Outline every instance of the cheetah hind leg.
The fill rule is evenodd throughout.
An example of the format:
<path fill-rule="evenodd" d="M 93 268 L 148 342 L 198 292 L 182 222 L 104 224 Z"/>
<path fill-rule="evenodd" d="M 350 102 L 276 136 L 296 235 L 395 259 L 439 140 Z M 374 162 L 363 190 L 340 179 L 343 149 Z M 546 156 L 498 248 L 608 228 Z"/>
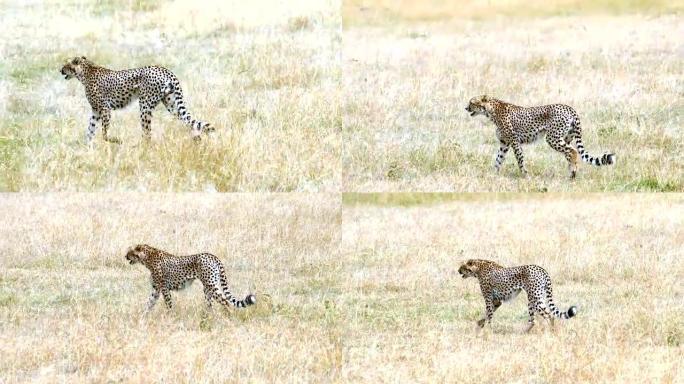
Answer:
<path fill-rule="evenodd" d="M 573 179 L 576 177 L 578 166 L 579 155 L 576 149 L 569 145 L 567 145 L 565 155 L 567 160 L 569 164 L 568 166 L 570 178 Z"/>
<path fill-rule="evenodd" d="M 538 303 L 537 307 L 537 311 L 550 325 L 552 329 L 554 328 L 555 324 L 553 315 L 550 310 L 548 306 L 547 306 L 542 303 Z"/>
<path fill-rule="evenodd" d="M 570 179 L 574 179 L 576 177 L 579 159 L 579 153 L 572 145 L 567 142 L 565 137 L 559 137 L 556 135 L 547 134 L 546 138 L 548 144 L 555 150 L 563 154 L 568 162 L 568 167 Z"/>
<path fill-rule="evenodd" d="M 212 308 L 212 306 L 213 292 L 211 288 L 205 286 L 204 288 L 204 292 L 207 306 L 207 308 L 211 310 Z"/>
<path fill-rule="evenodd" d="M 528 325 L 525 332 L 529 333 L 535 325 L 535 313 L 534 304 L 531 300 L 528 303 L 528 312 L 529 316 Z"/>

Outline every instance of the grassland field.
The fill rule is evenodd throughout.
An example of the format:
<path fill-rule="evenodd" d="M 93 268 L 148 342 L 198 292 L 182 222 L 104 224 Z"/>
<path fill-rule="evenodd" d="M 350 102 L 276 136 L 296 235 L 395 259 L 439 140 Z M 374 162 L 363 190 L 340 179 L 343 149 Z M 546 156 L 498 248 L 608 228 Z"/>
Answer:
<path fill-rule="evenodd" d="M 0 207 L 4 217 L 0 232 L 0 373 L 1 383 L 110 382 L 140 383 L 159 382 L 190 383 L 203 382 L 318 382 L 338 379 L 344 357 L 337 291 L 345 284 L 337 254 L 340 236 L 340 202 L 333 195 L 277 194 L 115 194 L 64 194 L 39 195 L 7 194 L 0 196 Z M 149 272 L 141 265 L 129 265 L 124 257 L 128 248 L 138 243 L 146 243 L 176 254 L 213 253 L 221 259 L 227 271 L 229 289 L 239 298 L 254 291 L 258 303 L 242 311 L 214 304 L 212 311 L 207 309 L 199 280 L 183 291 L 172 293 L 175 308 L 167 310 L 161 299 L 147 316 L 143 313 L 151 290 Z"/>
<path fill-rule="evenodd" d="M 647 382 L 676 383 L 682 372 L 683 329 L 682 255 L 684 200 L 677 194 L 547 195 L 481 195 L 449 195 L 422 199 L 390 195 L 373 200 L 349 194 L 342 205 L 336 195 L 166 194 L 127 194 L 94 194 L 2 195 L 0 201 L 7 223 L 0 228 L 0 376 L 3 382 L 298 382 Z M 146 316 L 142 315 L 149 293 L 149 274 L 141 265 L 130 266 L 123 257 L 127 248 L 142 241 L 181 255 L 209 250 L 220 257 L 227 269 L 230 289 L 238 296 L 255 291 L 259 303 L 244 310 L 205 307 L 200 282 L 174 295 L 175 307 L 168 311 L 161 302 Z M 467 258 L 491 258 L 505 265 L 539 264 L 553 277 L 555 302 L 563 309 L 576 304 L 579 315 L 552 328 L 542 322 L 529 334 L 524 332 L 527 320 L 525 294 L 499 308 L 490 327 L 480 331 L 475 324 L 485 309 L 476 281 L 459 277 L 458 265 Z"/>
<path fill-rule="evenodd" d="M 343 3 L 343 111 L 344 121 L 343 178 L 345 191 L 361 192 L 604 191 L 683 191 L 684 107 L 682 61 L 684 26 L 682 21 L 683 1 L 505 1 L 497 2 L 440 0 L 427 2 L 359 0 Z M 567 176 L 567 161 L 543 141 L 523 147 L 530 177 L 521 178 L 513 153 L 509 153 L 499 174 L 494 173 L 493 164 L 498 148 L 494 124 L 484 117 L 472 118 L 464 110 L 470 98 L 484 94 L 523 106 L 563 103 L 575 107 L 582 120 L 584 145 L 591 154 L 617 153 L 617 165 L 599 168 L 581 164 L 578 178 L 571 182 Z"/>
<path fill-rule="evenodd" d="M 684 305 L 682 256 L 684 201 L 679 194 L 492 195 L 454 195 L 393 194 L 346 196 L 343 211 L 342 261 L 347 284 L 340 297 L 354 296 L 355 305 L 346 316 L 344 377 L 360 382 L 557 383 L 593 382 L 658 383 L 681 383 L 684 324 L 681 317 Z M 572 304 L 579 308 L 578 316 L 550 327 L 542 322 L 529 334 L 524 332 L 527 324 L 527 302 L 524 294 L 497 310 L 491 326 L 481 330 L 475 324 L 484 315 L 484 303 L 476 279 L 462 279 L 456 270 L 468 258 L 492 259 L 506 266 L 536 264 L 545 268 L 552 277 L 555 301 L 564 311 Z"/>
<path fill-rule="evenodd" d="M 0 13 L 5 36 L 0 43 L 0 156 L 0 191 L 220 191 L 337 191 L 340 187 L 341 115 L 339 95 L 341 70 L 339 56 L 341 33 L 338 1 L 294 1 L 285 3 L 265 0 L 248 4 L 239 1 L 205 2 L 200 6 L 193 1 L 166 2 L 113 0 L 102 2 L 80 1 L 4 1 Z M 84 145 L 90 110 L 82 85 L 76 80 L 65 81 L 58 71 L 67 59 L 82 55 L 107 68 L 123 69 L 157 64 L 168 68 L 179 77 L 191 115 L 215 125 L 218 134 L 197 145 L 190 138 L 189 129 L 160 106 L 153 112 L 151 144 L 143 143 L 137 103 L 112 113 L 110 134 L 124 141 L 121 145 L 106 143 L 98 136 L 93 149 Z"/>
<path fill-rule="evenodd" d="M 684 192 L 683 1 L 647 0 L 548 1 L 398 0 L 210 2 L 129 0 L 1 2 L 0 79 L 0 191 L 19 192 L 0 194 L 0 383 L 51 382 L 297 383 L 438 382 L 582 383 L 586 382 L 681 383 L 684 330 L 684 196 L 680 193 L 618 193 L 622 192 Z M 215 136 L 193 143 L 187 128 L 159 106 L 153 115 L 151 143 L 142 142 L 137 106 L 113 112 L 110 133 L 124 141 L 120 145 L 104 143 L 99 135 L 91 148 L 82 144 L 90 110 L 79 82 L 65 81 L 58 71 L 65 59 L 79 54 L 115 70 L 160 63 L 179 77 L 191 113 L 219 128 Z M 576 181 L 568 180 L 564 158 L 542 142 L 524 147 L 530 177 L 521 178 L 511 152 L 498 176 L 492 166 L 497 147 L 493 124 L 464 112 L 468 99 L 483 92 L 524 106 L 559 102 L 573 105 L 582 118 L 584 144 L 592 154 L 615 151 L 618 164 L 603 169 L 581 166 Z M 254 291 L 258 303 L 246 309 L 206 308 L 200 282 L 173 294 L 175 307 L 168 311 L 161 300 L 150 314 L 142 314 L 150 292 L 149 271 L 124 259 L 127 248 L 145 242 L 176 254 L 211 252 L 224 261 L 230 290 L 239 297 Z M 504 265 L 538 264 L 547 270 L 553 281 L 555 303 L 563 309 L 576 304 L 579 315 L 552 328 L 542 322 L 528 334 L 526 295 L 502 306 L 486 329 L 475 327 L 485 308 L 476 280 L 460 278 L 457 267 L 468 258 L 493 259 Z"/>

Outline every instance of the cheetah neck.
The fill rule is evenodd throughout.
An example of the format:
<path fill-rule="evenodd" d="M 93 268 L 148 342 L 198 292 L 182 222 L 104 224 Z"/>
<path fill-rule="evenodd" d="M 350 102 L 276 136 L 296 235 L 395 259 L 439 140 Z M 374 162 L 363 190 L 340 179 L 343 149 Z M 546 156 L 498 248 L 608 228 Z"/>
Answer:
<path fill-rule="evenodd" d="M 92 65 L 88 65 L 84 67 L 84 69 L 80 74 L 76 74 L 75 77 L 82 83 L 86 86 L 88 85 L 89 81 L 96 73 L 101 71 L 105 71 L 108 69 Z"/>
<path fill-rule="evenodd" d="M 493 122 L 498 125 L 501 121 L 503 116 L 507 116 L 514 110 L 522 108 L 516 105 L 512 104 L 496 99 L 491 101 L 492 107 L 485 110 L 486 116 Z"/>
<path fill-rule="evenodd" d="M 478 279 L 480 279 L 484 278 L 492 272 L 496 270 L 504 268 L 504 267 L 496 263 L 492 262 L 486 262 L 488 263 L 482 265 L 478 268 L 477 275 Z"/>

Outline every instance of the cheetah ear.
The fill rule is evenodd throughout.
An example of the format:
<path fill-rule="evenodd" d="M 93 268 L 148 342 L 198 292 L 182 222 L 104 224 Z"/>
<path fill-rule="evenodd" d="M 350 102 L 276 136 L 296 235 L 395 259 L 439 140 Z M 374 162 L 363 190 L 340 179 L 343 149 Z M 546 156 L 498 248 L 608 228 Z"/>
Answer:
<path fill-rule="evenodd" d="M 82 61 L 83 60 L 87 60 L 85 56 L 81 56 Z"/>
<path fill-rule="evenodd" d="M 481 102 L 486 102 L 490 101 L 490 97 L 487 95 L 483 95 L 481 99 L 483 101 Z"/>

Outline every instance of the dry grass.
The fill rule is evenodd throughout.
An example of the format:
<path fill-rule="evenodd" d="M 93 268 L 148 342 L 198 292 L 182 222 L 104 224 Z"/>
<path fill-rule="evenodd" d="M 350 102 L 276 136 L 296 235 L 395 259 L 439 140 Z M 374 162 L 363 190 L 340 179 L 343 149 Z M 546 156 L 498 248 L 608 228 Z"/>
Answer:
<path fill-rule="evenodd" d="M 342 362 L 342 330 L 335 308 L 330 305 L 343 284 L 337 252 L 339 243 L 340 205 L 335 195 L 153 194 L 132 194 L 99 195 L 95 194 L 1 195 L 0 204 L 3 217 L 0 236 L 0 382 L 194 382 L 275 382 L 330 381 L 339 375 Z M 230 289 L 239 296 L 254 290 L 259 303 L 243 311 L 223 309 L 216 304 L 212 312 L 206 311 L 200 282 L 196 282 L 185 291 L 174 293 L 175 308 L 168 312 L 161 301 L 148 317 L 141 317 L 149 292 L 149 273 L 141 265 L 129 266 L 124 259 L 126 248 L 137 242 L 147 242 L 179 254 L 208 251 L 219 255 L 227 269 Z"/>
<path fill-rule="evenodd" d="M 377 197 L 380 205 L 370 204 L 370 199 L 349 196 L 343 210 L 342 260 L 348 284 L 340 294 L 338 307 L 344 310 L 346 352 L 342 376 L 353 382 L 448 382 L 469 383 L 510 382 L 546 382 L 559 383 L 582 382 L 681 383 L 684 325 L 681 314 L 684 310 L 682 247 L 684 240 L 684 200 L 681 195 L 562 195 L 513 195 L 500 199 L 493 195 L 466 195 L 446 196 L 409 207 L 395 205 L 407 200 L 401 195 Z M 579 316 L 557 325 L 555 331 L 541 325 L 531 334 L 523 333 L 527 319 L 525 294 L 502 306 L 495 314 L 491 328 L 477 330 L 474 322 L 482 316 L 484 306 L 476 280 L 464 280 L 456 273 L 460 262 L 468 258 L 495 259 L 506 265 L 537 264 L 545 267 L 553 278 L 555 301 L 563 308 L 577 304 Z"/>
<path fill-rule="evenodd" d="M 533 12 L 525 18 L 498 12 L 496 6 L 486 19 L 467 14 L 469 7 L 442 7 L 456 14 L 422 18 L 413 8 L 440 10 L 430 2 L 405 2 L 395 3 L 367 1 L 363 12 L 381 15 L 367 20 L 351 11 L 346 12 L 343 53 L 344 147 L 343 151 L 344 189 L 353 191 L 684 191 L 681 175 L 684 161 L 682 80 L 682 37 L 684 30 L 679 1 L 660 7 L 658 2 L 636 2 L 624 12 L 575 12 L 568 16 L 540 17 L 573 2 L 534 2 L 550 12 Z M 509 153 L 499 176 L 492 169 L 498 147 L 493 124 L 482 117 L 472 118 L 463 110 L 471 97 L 485 93 L 522 106 L 561 103 L 572 105 L 582 117 L 584 142 L 591 154 L 615 151 L 618 165 L 601 169 L 582 164 L 577 181 L 568 181 L 565 159 L 542 142 L 524 147 L 530 178 L 520 179 L 513 153 Z"/>
<path fill-rule="evenodd" d="M 638 13 L 656 15 L 667 13 L 684 11 L 684 1 L 680 0 L 527 0 L 508 0 L 502 1 L 480 0 L 433 0 L 427 1 L 405 0 L 349 0 L 343 2 L 342 10 L 345 26 L 366 25 L 387 25 L 405 22 L 425 22 L 458 20 L 481 20 L 496 17 L 527 19 L 545 17 L 576 15 L 621 15 Z"/>
<path fill-rule="evenodd" d="M 404 382 L 576 382 L 674 382 L 681 374 L 684 302 L 682 256 L 684 201 L 680 195 L 432 195 L 347 195 L 342 209 L 335 195 L 126 194 L 94 194 L 2 195 L 0 201 L 6 224 L 0 228 L 0 377 L 3 382 L 136 382 L 161 381 L 188 382 Z M 246 310 L 205 309 L 200 283 L 174 295 L 176 307 L 168 312 L 160 302 L 148 317 L 141 316 L 149 291 L 148 272 L 140 266 L 130 267 L 123 258 L 127 246 L 144 241 L 177 253 L 210 251 L 220 256 L 228 270 L 231 289 L 238 295 L 256 291 L 259 304 Z M 524 295 L 497 311 L 492 327 L 478 332 L 474 324 L 483 311 L 476 281 L 462 280 L 456 273 L 458 262 L 468 257 L 493 258 L 508 265 L 534 263 L 544 266 L 553 277 L 556 301 L 560 306 L 578 305 L 580 315 L 552 330 L 540 326 L 534 334 L 523 334 L 526 318 Z"/>
<path fill-rule="evenodd" d="M 267 0 L 250 3 L 232 1 L 197 4 L 193 1 L 158 2 L 121 0 L 95 3 L 89 1 L 30 3 L 19 1 L 4 2 L 0 18 L 5 34 L 0 45 L 3 60 L 0 66 L 0 169 L 0 189 L 38 191 L 70 190 L 221 191 L 337 191 L 340 184 L 341 113 L 339 97 L 340 81 L 340 17 L 338 1 L 297 1 L 285 3 Z M 170 68 L 180 79 L 192 114 L 218 127 L 217 136 L 197 145 L 191 142 L 189 130 L 160 106 L 153 115 L 153 145 L 140 147 L 141 135 L 137 104 L 113 113 L 111 133 L 123 140 L 123 145 L 112 145 L 98 139 L 92 151 L 83 145 L 90 109 L 80 82 L 66 81 L 57 73 L 65 59 L 81 54 L 108 68 L 121 69 L 156 64 Z"/>

